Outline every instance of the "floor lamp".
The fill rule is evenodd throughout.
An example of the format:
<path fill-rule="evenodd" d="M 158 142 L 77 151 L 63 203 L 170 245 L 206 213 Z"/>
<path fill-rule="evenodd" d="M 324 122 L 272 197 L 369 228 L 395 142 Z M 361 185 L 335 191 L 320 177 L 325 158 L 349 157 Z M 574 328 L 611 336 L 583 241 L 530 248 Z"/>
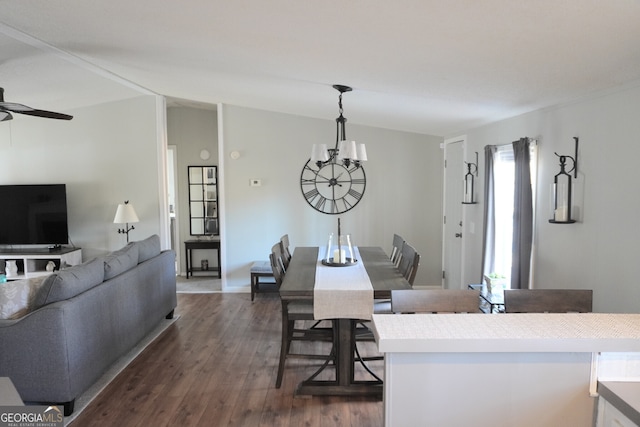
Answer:
<path fill-rule="evenodd" d="M 135 223 L 140 221 L 132 205 L 131 205 L 128 200 L 121 204 L 118 205 L 114 220 L 113 222 L 117 224 L 125 224 L 125 229 L 117 229 L 118 233 L 126 234 L 127 242 L 128 244 L 129 240 L 129 232 L 135 228 L 132 224 L 129 228 L 129 223 Z"/>

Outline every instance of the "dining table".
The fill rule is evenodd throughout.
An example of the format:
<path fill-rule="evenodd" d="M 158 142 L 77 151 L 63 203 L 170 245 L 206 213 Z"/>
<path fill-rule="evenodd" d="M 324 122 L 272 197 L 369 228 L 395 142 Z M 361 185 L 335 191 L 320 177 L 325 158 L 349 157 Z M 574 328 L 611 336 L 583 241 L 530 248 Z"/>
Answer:
<path fill-rule="evenodd" d="M 381 247 L 365 246 L 355 248 L 355 265 L 343 266 L 329 266 L 322 262 L 325 249 L 321 247 L 296 247 L 279 290 L 281 299 L 286 300 L 313 300 L 315 319 L 320 320 L 329 319 L 333 321 L 334 337 L 333 342 L 335 358 L 335 378 L 330 380 L 315 379 L 315 375 L 299 384 L 295 394 L 302 395 L 331 395 L 382 396 L 382 381 L 378 378 L 371 380 L 355 380 L 356 346 L 356 325 L 370 319 L 373 313 L 374 299 L 390 299 L 392 290 L 401 289 L 410 289 L 411 285 L 402 275 Z"/>

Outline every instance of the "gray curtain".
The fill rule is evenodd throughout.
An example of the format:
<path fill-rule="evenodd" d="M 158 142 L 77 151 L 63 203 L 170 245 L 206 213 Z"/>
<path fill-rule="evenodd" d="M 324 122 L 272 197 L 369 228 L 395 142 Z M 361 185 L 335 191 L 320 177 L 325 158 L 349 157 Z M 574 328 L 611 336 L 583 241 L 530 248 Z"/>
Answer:
<path fill-rule="evenodd" d="M 527 289 L 529 284 L 533 231 L 533 221 L 532 190 L 530 168 L 530 144 L 528 138 L 523 138 L 513 142 L 515 169 L 513 236 L 511 280 L 511 289 Z"/>
<path fill-rule="evenodd" d="M 484 215 L 482 265 L 482 270 L 480 273 L 480 283 L 483 283 L 483 278 L 484 272 L 490 273 L 495 270 L 494 256 L 495 250 L 495 204 L 494 181 L 494 158 L 498 148 L 494 145 L 489 145 L 484 147 L 485 163 L 484 196 Z"/>

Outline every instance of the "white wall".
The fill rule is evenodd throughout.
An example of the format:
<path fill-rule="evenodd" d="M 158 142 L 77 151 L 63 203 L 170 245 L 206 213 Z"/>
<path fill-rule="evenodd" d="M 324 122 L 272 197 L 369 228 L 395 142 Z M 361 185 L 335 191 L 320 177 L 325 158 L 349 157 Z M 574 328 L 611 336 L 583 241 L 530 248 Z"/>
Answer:
<path fill-rule="evenodd" d="M 483 146 L 491 144 L 505 144 L 525 136 L 539 139 L 538 217 L 535 225 L 534 288 L 573 288 L 594 290 L 594 311 L 607 312 L 640 312 L 640 263 L 638 259 L 638 244 L 640 236 L 637 220 L 640 209 L 640 191 L 636 177 L 640 155 L 640 83 L 617 91 L 599 95 L 570 104 L 538 111 L 465 132 L 470 150 L 480 152 L 480 177 L 484 174 Z M 550 188 L 555 174 L 559 171 L 558 160 L 554 153 L 573 156 L 575 135 L 580 138 L 578 188 L 581 221 L 572 225 L 549 224 Z M 480 278 L 482 230 L 477 225 L 482 223 L 482 196 L 479 207 L 467 222 L 476 222 L 476 234 L 462 233 L 470 239 L 466 242 L 466 283 L 476 283 Z"/>
<path fill-rule="evenodd" d="M 223 152 L 225 236 L 226 287 L 231 288 L 249 285 L 249 266 L 253 260 L 267 260 L 272 245 L 284 234 L 288 232 L 292 246 L 325 245 L 329 232 L 336 232 L 337 216 L 319 213 L 310 207 L 303 198 L 299 182 L 302 168 L 309 158 L 312 144 L 317 143 L 335 144 L 335 120 L 322 120 L 225 105 L 222 111 L 223 136 L 220 142 Z M 367 177 L 367 185 L 364 197 L 354 209 L 340 216 L 344 232 L 351 233 L 355 245 L 375 245 L 390 250 L 393 233 L 398 233 L 415 246 L 423 257 L 415 285 L 439 285 L 441 280 L 442 186 L 443 169 L 440 145 L 442 138 L 355 125 L 347 123 L 347 137 L 366 143 L 369 161 L 364 164 Z M 250 179 L 262 180 L 262 187 L 250 187 Z M 238 150 L 242 156 L 236 160 L 230 159 L 229 152 Z"/>
<path fill-rule="evenodd" d="M 130 240 L 138 240 L 160 232 L 158 154 L 158 124 L 156 96 L 140 96 L 132 99 L 89 107 L 72 111 L 74 118 L 69 122 L 30 117 L 20 117 L 8 122 L 0 123 L 0 184 L 63 183 L 67 185 L 68 216 L 70 239 L 77 246 L 82 247 L 84 260 L 120 247 L 126 243 L 125 236 L 116 232 L 122 225 L 112 224 L 117 204 L 129 199 L 141 220 L 130 233 Z"/>
<path fill-rule="evenodd" d="M 541 110 L 465 132 L 469 152 L 480 151 L 480 177 L 484 172 L 483 147 L 488 144 L 506 144 L 525 135 L 540 140 L 538 213 L 535 238 L 535 288 L 594 288 L 594 311 L 640 312 L 640 263 L 636 259 L 640 231 L 636 225 L 640 204 L 635 176 L 640 155 L 640 84 L 559 107 Z M 133 99 L 74 110 L 72 122 L 23 117 L 0 123 L 0 184 L 67 183 L 70 235 L 72 242 L 83 248 L 84 259 L 122 246 L 126 239 L 115 231 L 121 226 L 112 223 L 117 203 L 130 199 L 142 220 L 130 234 L 132 241 L 160 232 L 161 189 L 159 176 L 158 129 L 162 127 L 156 96 L 140 96 Z M 300 192 L 299 176 L 313 143 L 334 142 L 335 122 L 224 105 L 222 160 L 211 144 L 211 161 L 198 161 L 201 145 L 192 146 L 183 164 L 219 162 L 225 175 L 226 272 L 231 289 L 249 285 L 248 267 L 252 260 L 265 259 L 272 244 L 284 233 L 290 234 L 292 246 L 325 244 L 327 234 L 335 229 L 336 217 L 318 213 L 306 204 Z M 341 216 L 345 228 L 359 245 L 379 245 L 389 250 L 393 233 L 399 233 L 416 246 L 423 256 L 416 285 L 440 284 L 441 267 L 442 155 L 439 145 L 441 138 L 347 124 L 348 136 L 367 144 L 370 161 L 365 164 L 368 181 L 365 197 L 355 209 Z M 554 152 L 572 155 L 574 135 L 580 137 L 578 188 L 581 192 L 581 222 L 571 225 L 548 224 L 549 187 L 559 166 Z M 475 234 L 463 229 L 466 240 L 466 283 L 476 283 L 480 277 L 483 199 L 465 224 L 475 223 Z M 263 187 L 249 187 L 250 178 L 261 178 Z M 237 161 L 227 157 L 235 149 L 242 154 Z M 482 195 L 483 179 L 478 180 Z"/>

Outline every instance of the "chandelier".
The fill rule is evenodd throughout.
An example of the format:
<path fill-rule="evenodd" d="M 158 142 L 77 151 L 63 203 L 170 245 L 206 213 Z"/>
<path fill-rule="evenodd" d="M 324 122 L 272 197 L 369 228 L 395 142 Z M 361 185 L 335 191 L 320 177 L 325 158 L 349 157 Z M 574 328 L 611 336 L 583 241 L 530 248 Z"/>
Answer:
<path fill-rule="evenodd" d="M 353 88 L 343 85 L 332 85 L 340 93 L 338 102 L 339 110 L 339 116 L 336 120 L 337 127 L 336 134 L 336 142 L 334 148 L 328 148 L 326 144 L 313 144 L 311 157 L 311 161 L 315 163 L 319 168 L 324 164 L 331 162 L 336 164 L 339 160 L 348 168 L 352 163 L 356 168 L 360 168 L 360 163 L 367 160 L 365 144 L 347 140 L 345 127 L 347 120 L 343 115 L 342 97 L 343 93 L 351 91 Z"/>

